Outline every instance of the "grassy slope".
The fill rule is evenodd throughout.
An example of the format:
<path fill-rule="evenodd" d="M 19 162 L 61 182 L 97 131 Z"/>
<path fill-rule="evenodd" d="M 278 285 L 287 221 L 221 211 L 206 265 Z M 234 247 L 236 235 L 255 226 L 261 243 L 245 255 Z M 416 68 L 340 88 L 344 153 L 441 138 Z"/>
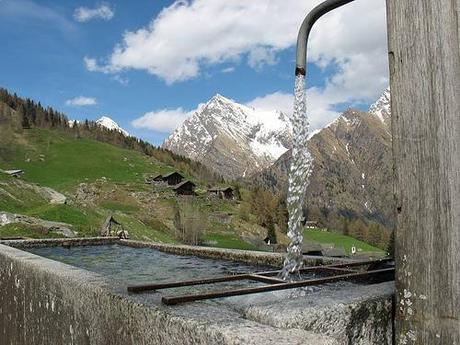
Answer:
<path fill-rule="evenodd" d="M 45 230 L 38 227 L 34 227 L 22 224 L 9 224 L 0 227 L 0 237 L 4 238 L 15 237 L 27 237 L 37 239 L 46 238 L 51 237 Z M 62 237 L 58 234 L 55 233 L 51 236 L 55 237 Z"/>
<path fill-rule="evenodd" d="M 24 130 L 21 140 L 26 144 L 17 146 L 17 151 L 14 159 L 8 165 L 12 168 L 20 168 L 26 171 L 23 179 L 59 190 L 64 191 L 78 183 L 92 181 L 104 177 L 114 182 L 141 182 L 143 173 L 160 173 L 171 170 L 171 168 L 156 164 L 148 157 L 137 152 L 123 149 L 93 140 L 73 138 L 55 131 L 39 129 Z"/>
<path fill-rule="evenodd" d="M 31 209 L 38 207 L 47 203 L 45 199 L 36 193 L 36 191 L 30 188 L 25 188 L 21 182 L 16 179 L 0 173 L 0 210 L 15 213 L 24 213 Z"/>
<path fill-rule="evenodd" d="M 170 223 L 172 209 L 176 203 L 175 199 L 168 196 L 159 197 L 155 205 L 143 205 L 130 196 L 131 192 L 151 191 L 143 182 L 143 174 L 165 173 L 174 169 L 137 152 L 123 149 L 93 140 L 74 138 L 64 133 L 42 129 L 29 129 L 9 136 L 9 146 L 14 146 L 14 153 L 0 158 L 0 169 L 19 168 L 26 171 L 21 180 L 49 187 L 68 194 L 74 194 L 80 183 L 94 183 L 104 177 L 108 181 L 102 185 L 101 190 L 106 193 L 105 197 L 97 201 L 97 206 L 71 205 L 53 205 L 16 180 L 0 173 L 0 187 L 8 191 L 14 198 L 0 198 L 0 210 L 29 215 L 44 219 L 72 224 L 79 235 L 88 236 L 97 235 L 101 225 L 108 214 L 113 213 L 116 219 L 124 225 L 134 239 L 159 241 L 172 243 L 176 242 Z M 237 235 L 211 234 L 212 240 L 217 242 L 217 246 L 250 249 L 255 247 L 239 239 Z M 0 235 L 9 236 L 47 237 L 42 232 L 19 225 L 9 225 L 1 228 Z M 211 212 L 237 212 L 236 205 L 218 200 L 211 203 L 203 198 L 195 198 L 204 210 Z M 152 212 L 145 206 L 151 206 L 157 212 Z"/>
<path fill-rule="evenodd" d="M 92 140 L 74 138 L 56 131 L 37 129 L 30 129 L 14 136 L 14 153 L 9 157 L 1 157 L 1 168 L 20 168 L 25 170 L 24 180 L 53 188 L 63 192 L 73 192 L 78 185 L 83 182 L 90 183 L 104 177 L 108 180 L 108 189 L 112 188 L 117 184 L 127 185 L 130 190 L 145 190 L 143 183 L 143 173 L 167 173 L 173 169 L 137 152 L 127 150 Z M 111 195 L 110 199 L 102 200 L 95 208 L 66 205 L 51 205 L 31 189 L 19 188 L 13 179 L 0 173 L 0 186 L 15 198 L 0 195 L 0 210 L 26 214 L 49 220 L 65 222 L 74 225 L 74 229 L 81 235 L 97 235 L 101 224 L 109 213 L 114 213 L 116 218 L 124 224 L 130 233 L 132 238 L 165 242 L 176 242 L 172 232 L 165 224 L 165 219 L 161 219 L 163 211 L 153 215 L 146 216 L 143 208 L 127 196 L 126 190 Z M 306 230 L 305 239 L 321 243 L 332 243 L 339 247 L 343 247 L 349 253 L 353 244 L 364 251 L 381 251 L 371 246 L 349 237 L 334 233 L 314 230 Z M 213 231 L 206 233 L 203 240 L 213 242 L 215 246 L 225 248 L 255 249 L 255 247 L 229 232 L 233 226 L 212 224 Z M 237 205 L 220 200 L 211 202 L 197 198 L 196 202 L 200 203 L 206 212 L 220 212 L 237 213 Z M 10 225 L 1 229 L 0 234 L 4 236 L 15 236 L 44 237 L 48 236 L 35 229 L 28 229 L 24 226 Z M 168 212 L 175 203 L 174 199 L 166 198 L 158 201 L 157 208 L 163 208 Z"/>
<path fill-rule="evenodd" d="M 107 179 L 111 185 L 118 183 L 131 183 L 143 184 L 143 173 L 164 173 L 172 170 L 172 168 L 158 163 L 152 159 L 137 152 L 123 149 L 103 143 L 91 140 L 73 138 L 63 133 L 41 129 L 30 129 L 10 136 L 14 141 L 15 152 L 9 157 L 2 157 L 2 168 L 17 168 L 24 169 L 25 173 L 22 179 L 27 182 L 50 187 L 62 192 L 73 192 L 81 182 L 91 183 L 103 177 Z M 128 223 L 127 227 L 137 239 L 150 237 L 156 240 L 175 241 L 170 235 L 161 233 L 166 229 L 155 230 L 137 221 L 135 215 L 129 215 L 138 209 L 135 205 L 125 204 L 110 200 L 105 201 L 95 208 L 85 207 L 81 205 L 51 205 L 26 184 L 0 173 L 0 187 L 10 195 L 1 195 L 0 202 L 0 210 L 25 214 L 43 219 L 64 222 L 74 225 L 74 229 L 82 235 L 96 235 L 107 214 L 113 212 L 124 211 L 118 216 Z M 35 232 L 26 230 L 24 226 L 15 226 L 10 225 L 7 230 L 10 235 L 22 234 L 29 236 Z M 1 232 L 7 231 L 6 226 Z M 41 233 L 39 237 L 47 236 Z"/>
<path fill-rule="evenodd" d="M 372 246 L 364 242 L 358 240 L 352 237 L 333 232 L 319 230 L 313 229 L 306 229 L 304 232 L 304 238 L 307 240 L 319 243 L 326 244 L 333 244 L 337 247 L 345 248 L 344 249 L 348 255 L 351 253 L 351 247 L 354 245 L 358 251 L 360 249 L 364 252 L 384 252 L 380 249 Z"/>
<path fill-rule="evenodd" d="M 258 250 L 255 246 L 242 240 L 236 236 L 231 234 L 220 233 L 220 234 L 215 233 L 213 234 L 208 234 L 204 235 L 204 239 L 206 242 L 210 242 L 213 247 L 224 248 L 228 248 L 248 250 Z"/>

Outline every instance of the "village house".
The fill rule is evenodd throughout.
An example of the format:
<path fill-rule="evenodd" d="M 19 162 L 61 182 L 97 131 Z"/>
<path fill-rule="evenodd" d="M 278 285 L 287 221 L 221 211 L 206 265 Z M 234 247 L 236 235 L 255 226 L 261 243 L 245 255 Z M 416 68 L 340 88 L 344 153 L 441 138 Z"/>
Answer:
<path fill-rule="evenodd" d="M 188 180 L 187 180 L 180 183 L 173 187 L 173 189 L 177 195 L 185 195 L 194 196 L 196 195 L 195 190 L 196 185 L 192 182 Z"/>
<path fill-rule="evenodd" d="M 162 175 L 162 180 L 168 184 L 169 185 L 173 185 L 175 186 L 181 183 L 185 178 L 183 175 L 177 172 L 172 172 L 168 174 L 163 176 Z"/>
<path fill-rule="evenodd" d="M 147 184 L 162 183 L 163 181 L 163 176 L 160 174 L 153 176 L 149 176 L 145 178 L 145 183 Z"/>
<path fill-rule="evenodd" d="M 208 196 L 210 197 L 222 199 L 233 200 L 235 199 L 233 187 L 229 187 L 219 188 L 215 187 L 207 190 Z"/>

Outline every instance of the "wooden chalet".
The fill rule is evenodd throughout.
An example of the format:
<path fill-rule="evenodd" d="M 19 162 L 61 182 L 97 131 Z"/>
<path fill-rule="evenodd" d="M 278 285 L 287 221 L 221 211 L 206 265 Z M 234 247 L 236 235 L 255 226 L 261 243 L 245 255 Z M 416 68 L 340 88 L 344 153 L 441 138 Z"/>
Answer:
<path fill-rule="evenodd" d="M 160 173 L 159 175 L 157 175 L 153 177 L 152 176 L 152 181 L 156 182 L 163 181 L 163 177 Z"/>
<path fill-rule="evenodd" d="M 186 181 L 181 182 L 173 187 L 173 189 L 177 195 L 189 195 L 194 196 L 196 195 L 195 190 L 196 185 L 192 182 L 188 180 L 184 180 Z"/>
<path fill-rule="evenodd" d="M 162 180 L 168 184 L 169 185 L 177 186 L 179 184 L 186 178 L 181 174 L 177 172 L 172 172 L 168 174 L 163 176 L 162 175 Z"/>
<path fill-rule="evenodd" d="M 146 178 L 145 179 L 145 183 L 148 184 L 160 183 L 163 182 L 163 176 L 160 174 L 159 174 L 155 176 L 149 176 Z"/>
<path fill-rule="evenodd" d="M 208 196 L 217 198 L 222 199 L 232 200 L 235 198 L 234 194 L 234 190 L 232 187 L 228 187 L 220 188 L 215 187 L 207 190 Z"/>

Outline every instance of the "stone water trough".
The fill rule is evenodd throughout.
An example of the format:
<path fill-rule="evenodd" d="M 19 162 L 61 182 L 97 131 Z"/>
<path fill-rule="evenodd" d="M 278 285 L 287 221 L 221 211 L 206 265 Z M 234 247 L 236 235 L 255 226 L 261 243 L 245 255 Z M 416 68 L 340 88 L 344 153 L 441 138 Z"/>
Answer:
<path fill-rule="evenodd" d="M 168 306 L 161 302 L 162 296 L 184 293 L 184 288 L 179 288 L 135 294 L 126 291 L 127 285 L 160 282 L 264 270 L 282 265 L 282 254 L 139 242 L 112 238 L 93 238 L 87 239 L 21 240 L 0 241 L 0 344 L 10 345 L 27 344 L 95 344 L 99 345 L 170 344 L 377 344 L 392 344 L 392 303 L 394 282 L 374 283 L 341 282 L 318 287 L 302 288 L 215 299 Z M 241 284 L 263 284 L 258 282 L 230 282 L 198 288 L 204 291 L 241 287 Z M 328 264 L 339 261 L 332 258 L 304 257 L 308 266 Z M 185 291 L 189 292 L 198 287 L 186 287 Z"/>

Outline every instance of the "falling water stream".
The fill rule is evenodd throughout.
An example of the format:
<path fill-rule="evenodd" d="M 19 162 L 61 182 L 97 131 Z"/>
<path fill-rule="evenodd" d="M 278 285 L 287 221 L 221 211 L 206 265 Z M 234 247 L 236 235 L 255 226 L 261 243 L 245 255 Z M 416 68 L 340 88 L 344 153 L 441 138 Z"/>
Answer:
<path fill-rule="evenodd" d="M 295 82 L 295 94 L 294 111 L 291 119 L 294 138 L 289 179 L 289 185 L 287 203 L 289 215 L 288 228 L 288 236 L 291 240 L 284 263 L 282 274 L 282 278 L 286 280 L 291 280 L 301 267 L 303 263 L 302 249 L 303 233 L 303 205 L 309 178 L 311 171 L 312 158 L 307 148 L 309 124 L 306 111 L 305 78 L 303 75 L 297 75 Z"/>

